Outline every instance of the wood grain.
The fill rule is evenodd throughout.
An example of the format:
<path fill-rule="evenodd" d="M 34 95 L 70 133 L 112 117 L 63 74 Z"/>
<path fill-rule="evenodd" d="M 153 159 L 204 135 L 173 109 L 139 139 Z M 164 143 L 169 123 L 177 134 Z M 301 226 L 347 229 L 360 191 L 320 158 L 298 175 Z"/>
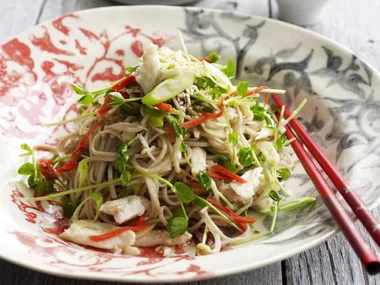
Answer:
<path fill-rule="evenodd" d="M 380 24 L 380 19 L 379 15 L 380 7 L 380 2 L 375 0 L 367 1 L 365 5 L 358 5 L 358 2 L 354 0 L 340 0 L 338 1 L 330 1 L 326 4 L 325 11 L 320 22 L 306 28 L 308 29 L 317 32 L 341 44 L 349 49 L 355 54 L 378 70 L 380 69 L 380 50 L 377 44 L 380 43 L 380 36 L 377 30 Z M 310 250 L 298 256 L 285 261 L 287 284 L 380 284 L 380 277 L 369 276 L 364 272 L 358 259 L 343 235 L 340 233 L 329 240 L 325 244 Z M 380 251 L 374 244 L 367 233 L 363 229 L 360 224 L 362 232 L 379 255 Z M 278 18 L 278 7 L 274 0 L 271 3 L 273 17 Z M 375 215 L 380 217 L 380 212 L 377 208 Z"/>

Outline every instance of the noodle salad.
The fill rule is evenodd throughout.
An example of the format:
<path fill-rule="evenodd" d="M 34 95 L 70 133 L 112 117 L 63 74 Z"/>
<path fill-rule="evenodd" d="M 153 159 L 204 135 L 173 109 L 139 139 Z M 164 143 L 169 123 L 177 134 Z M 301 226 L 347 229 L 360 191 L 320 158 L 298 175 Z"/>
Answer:
<path fill-rule="evenodd" d="M 291 142 L 283 134 L 285 125 L 299 112 L 305 102 L 304 100 L 289 119 L 284 119 L 282 113 L 278 121 L 268 103 L 269 94 L 286 92 L 264 86 L 252 88 L 243 80 L 235 86 L 230 81 L 235 75 L 234 63 L 230 60 L 226 65 L 218 64 L 220 57 L 215 51 L 205 58 L 198 59 L 185 51 L 173 51 L 169 48 L 150 45 L 135 65 L 127 67 L 125 77 L 101 90 L 89 91 L 80 85 L 72 84 L 72 88 L 79 96 L 80 114 L 76 118 L 48 125 L 53 126 L 76 122 L 77 129 L 60 139 L 56 147 L 41 147 L 52 152 L 50 157 L 37 158 L 38 146 L 33 148 L 25 144 L 21 146 L 29 160 L 18 169 L 18 173 L 27 176 L 27 183 L 35 192 L 35 197 L 28 199 L 31 203 L 35 201 L 53 201 L 61 205 L 65 216 L 70 218 L 70 225 L 59 237 L 78 244 L 138 256 L 142 247 L 165 246 L 186 246 L 195 243 L 198 255 L 218 252 L 225 247 L 249 242 L 274 233 L 277 213 L 304 206 L 315 201 L 312 197 L 293 198 L 283 185 L 290 176 L 296 161 L 288 146 Z M 259 215 L 270 215 L 272 220 L 270 228 L 265 231 L 257 231 L 252 213 Z"/>

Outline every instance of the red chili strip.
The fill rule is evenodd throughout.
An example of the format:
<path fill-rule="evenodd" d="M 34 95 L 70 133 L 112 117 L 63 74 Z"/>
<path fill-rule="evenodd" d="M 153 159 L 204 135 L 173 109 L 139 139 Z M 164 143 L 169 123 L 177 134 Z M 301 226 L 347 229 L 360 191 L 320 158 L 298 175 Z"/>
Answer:
<path fill-rule="evenodd" d="M 153 106 L 161 110 L 168 112 L 172 112 L 173 110 L 173 109 L 172 105 L 166 103 L 162 103 L 162 102 Z"/>
<path fill-rule="evenodd" d="M 207 58 L 200 58 L 200 60 L 207 61 L 205 62 L 212 63 L 212 60 L 211 59 L 206 57 Z"/>
<path fill-rule="evenodd" d="M 230 171 L 223 167 L 219 165 L 214 165 L 210 168 L 213 170 L 219 172 L 224 175 L 228 177 L 232 180 L 236 180 L 235 181 L 242 184 L 247 182 L 239 176 Z"/>
<path fill-rule="evenodd" d="M 130 230 L 134 232 L 141 231 L 151 225 L 147 224 L 137 224 L 139 225 L 132 226 L 128 226 L 122 227 L 113 231 L 108 232 L 103 234 L 97 235 L 93 235 L 89 236 L 89 238 L 91 241 L 98 242 L 106 240 L 114 237 L 126 231 Z"/>
<path fill-rule="evenodd" d="M 205 188 L 201 187 L 199 183 L 194 181 L 187 181 L 183 183 L 185 184 L 192 188 L 203 190 L 205 190 Z"/>
<path fill-rule="evenodd" d="M 241 217 L 240 216 L 233 212 L 233 211 L 217 202 L 217 201 L 210 198 L 207 198 L 207 201 L 213 205 L 227 214 L 239 227 L 240 228 L 244 231 L 247 229 L 247 222 L 243 221 L 237 219 L 237 217 Z"/>
<path fill-rule="evenodd" d="M 267 86 L 261 86 L 259 87 L 258 87 L 247 92 L 246 96 L 250 96 L 255 94 L 263 90 L 263 89 L 267 89 L 269 87 Z"/>
<path fill-rule="evenodd" d="M 110 110 L 113 108 L 107 105 L 113 101 L 113 99 L 109 97 L 106 97 L 103 104 L 99 109 L 96 116 L 101 117 Z"/>
<path fill-rule="evenodd" d="M 111 87 L 111 91 L 118 92 L 129 85 L 136 82 L 136 79 L 134 75 L 129 75 L 129 76 L 122 79 L 117 83 Z M 107 105 L 113 101 L 113 99 L 109 97 L 106 97 L 103 104 L 98 111 L 97 116 L 100 117 L 102 116 L 110 110 L 113 108 Z M 121 92 L 122 96 L 126 99 L 128 99 L 130 95 L 126 92 Z"/>
<path fill-rule="evenodd" d="M 136 82 L 136 79 L 134 75 L 133 74 L 126 77 L 125 77 L 118 82 L 110 88 L 112 89 L 110 90 L 117 92 L 131 84 Z"/>
<path fill-rule="evenodd" d="M 199 117 L 201 118 L 197 118 L 180 124 L 179 126 L 183 128 L 190 128 L 195 127 L 205 122 L 209 118 L 205 117 Z"/>
<path fill-rule="evenodd" d="M 170 141 L 173 143 L 175 139 L 174 131 L 172 125 L 168 122 L 166 122 L 167 127 L 169 135 Z"/>
<path fill-rule="evenodd" d="M 73 152 L 71 157 L 64 165 L 57 169 L 58 174 L 59 173 L 69 171 L 77 167 L 78 162 L 77 161 L 83 152 L 87 147 L 87 140 L 104 121 L 104 119 L 94 125 L 82 138 L 79 143 L 77 147 Z"/>
<path fill-rule="evenodd" d="M 47 178 L 52 179 L 57 179 L 59 175 L 59 174 L 56 170 L 52 164 L 52 160 L 50 159 L 40 159 L 38 163 L 41 170 L 42 175 Z"/>
<path fill-rule="evenodd" d="M 263 104 L 264 102 L 264 108 L 267 104 L 269 99 L 269 93 L 267 92 L 265 95 L 264 100 Z"/>
<path fill-rule="evenodd" d="M 231 178 L 217 173 L 208 171 L 209 176 L 214 179 L 225 180 L 232 180 Z"/>
<path fill-rule="evenodd" d="M 220 111 L 217 113 L 215 113 L 203 112 L 202 115 L 207 118 L 214 118 L 214 119 L 218 118 L 222 116 L 225 110 L 224 99 L 226 98 L 222 98 L 220 104 Z"/>

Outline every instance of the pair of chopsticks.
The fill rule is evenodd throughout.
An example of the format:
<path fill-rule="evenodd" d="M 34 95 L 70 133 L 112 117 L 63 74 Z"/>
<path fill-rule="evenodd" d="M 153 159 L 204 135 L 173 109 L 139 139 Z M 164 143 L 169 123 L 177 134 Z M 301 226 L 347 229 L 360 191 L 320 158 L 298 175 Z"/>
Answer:
<path fill-rule="evenodd" d="M 304 145 L 306 147 L 330 179 L 331 181 L 369 233 L 378 246 L 380 246 L 380 222 L 372 214 L 364 203 L 351 187 L 336 167 L 330 162 L 322 151 L 297 120 L 294 117 L 289 123 L 290 127 L 286 126 L 285 134 L 289 140 L 295 138 L 291 145 L 307 173 L 317 189 L 323 201 L 354 250 L 365 267 L 370 274 L 376 274 L 380 272 L 380 261 L 368 244 L 350 216 L 345 210 L 335 194 L 315 164 L 305 150 Z M 272 98 L 279 107 L 284 109 L 284 117 L 287 118 L 291 116 L 291 112 L 286 108 L 281 100 L 273 93 Z M 276 114 L 279 119 L 279 111 Z M 294 133 L 298 134 L 298 140 Z"/>

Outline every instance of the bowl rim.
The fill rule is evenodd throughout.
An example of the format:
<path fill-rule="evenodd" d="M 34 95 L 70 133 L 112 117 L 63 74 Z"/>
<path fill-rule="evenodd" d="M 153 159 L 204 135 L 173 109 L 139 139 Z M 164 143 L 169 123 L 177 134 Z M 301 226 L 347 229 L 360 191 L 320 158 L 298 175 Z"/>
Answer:
<path fill-rule="evenodd" d="M 324 242 L 331 237 L 341 231 L 336 226 L 318 238 L 302 246 L 267 259 L 258 265 L 247 264 L 237 267 L 228 268 L 222 271 L 218 271 L 211 276 L 201 276 L 193 277 L 177 276 L 176 278 L 170 277 L 161 277 L 153 282 L 158 283 L 170 283 L 203 280 L 217 278 L 245 272 L 263 267 L 289 258 L 312 248 Z M 123 276 L 91 275 L 87 276 L 81 272 L 67 272 L 52 268 L 46 269 L 35 266 L 29 262 L 5 255 L 0 250 L 0 258 L 8 262 L 42 273 L 68 278 L 90 280 L 96 280 L 118 282 L 143 283 L 152 283 L 152 279 L 132 279 L 127 276 Z M 228 12 L 235 15 L 252 19 L 264 20 L 313 37 L 329 44 L 344 54 L 354 55 L 350 49 L 335 41 L 325 36 L 298 26 L 275 19 L 257 15 L 253 15 L 236 12 Z M 143 5 L 134 5 L 130 6 L 117 5 L 111 6 L 99 7 L 71 12 L 78 15 L 83 15 L 100 11 L 107 11 L 116 9 L 137 10 L 145 10 L 156 9 L 177 11 L 185 9 L 221 13 L 226 13 L 226 11 L 219 9 L 206 8 L 189 6 Z M 55 20 L 71 13 L 69 13 L 50 19 L 26 29 L 19 33 L 0 43 L 0 47 L 13 39 L 17 38 L 22 35 L 30 32 L 34 29 L 50 23 Z M 380 80 L 380 74 L 375 68 L 360 57 L 355 55 L 357 58 L 370 69 L 374 76 Z M 377 207 L 379 203 L 375 203 L 369 206 L 370 211 Z M 358 219 L 353 217 L 355 221 Z"/>

